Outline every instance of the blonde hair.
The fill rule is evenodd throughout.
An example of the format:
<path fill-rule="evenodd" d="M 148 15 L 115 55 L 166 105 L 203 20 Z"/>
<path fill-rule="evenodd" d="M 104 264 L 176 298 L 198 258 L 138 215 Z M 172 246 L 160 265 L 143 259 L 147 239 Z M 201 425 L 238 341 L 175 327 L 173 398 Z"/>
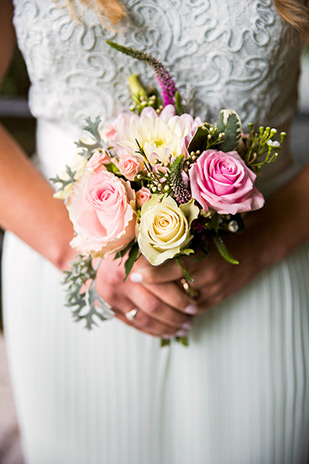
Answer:
<path fill-rule="evenodd" d="M 107 18 L 111 24 L 115 26 L 119 23 L 122 18 L 126 17 L 126 9 L 119 0 L 81 0 L 82 3 L 88 6 L 97 10 L 102 19 Z M 72 0 L 67 0 L 69 8 L 72 8 Z"/>
<path fill-rule="evenodd" d="M 274 4 L 279 14 L 283 20 L 289 24 L 299 32 L 304 40 L 309 42 L 309 0 L 305 0 L 305 4 L 300 3 L 299 0 L 274 0 Z M 108 19 L 114 26 L 118 24 L 120 20 L 126 16 L 126 9 L 119 0 L 80 0 L 85 4 L 91 7 L 95 6 L 100 15 Z M 72 0 L 67 0 L 70 7 Z"/>
<path fill-rule="evenodd" d="M 274 3 L 277 10 L 282 19 L 289 24 L 300 33 L 301 37 L 307 42 L 309 42 L 309 1 L 307 0 L 302 4 L 296 0 L 274 0 Z"/>

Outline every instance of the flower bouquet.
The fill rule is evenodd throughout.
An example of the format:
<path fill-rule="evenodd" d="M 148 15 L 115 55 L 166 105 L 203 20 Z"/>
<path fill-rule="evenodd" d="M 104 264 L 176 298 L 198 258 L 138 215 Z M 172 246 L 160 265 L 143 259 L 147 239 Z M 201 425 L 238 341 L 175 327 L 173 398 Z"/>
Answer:
<path fill-rule="evenodd" d="M 240 118 L 234 110 L 222 109 L 216 123 L 205 122 L 185 112 L 182 107 L 180 96 L 175 84 L 165 67 L 156 59 L 145 53 L 108 42 L 114 48 L 146 63 L 152 67 L 162 92 L 162 97 L 144 89 L 136 76 L 130 76 L 129 81 L 133 103 L 128 112 L 123 112 L 110 124 L 102 125 L 99 117 L 94 121 L 88 119 L 85 129 L 89 136 L 78 141 L 76 157 L 62 175 L 52 179 L 57 188 L 56 197 L 64 199 L 76 233 L 70 245 L 80 253 L 70 269 L 66 271 L 67 305 L 72 307 L 75 320 L 85 320 L 88 330 L 99 320 L 109 319 L 113 314 L 111 307 L 100 298 L 95 289 L 96 270 L 93 266 L 93 258 L 100 258 L 113 253 L 116 259 L 125 259 L 126 280 L 135 262 L 143 255 L 153 266 L 157 266 L 169 259 L 175 260 L 182 268 L 187 290 L 191 291 L 190 283 L 192 279 L 183 264 L 182 257 L 197 253 L 208 256 L 210 245 L 216 246 L 223 259 L 235 265 L 239 262 L 230 254 L 224 243 L 224 235 L 235 234 L 243 229 L 243 214 L 262 208 L 265 199 L 255 186 L 256 178 L 261 166 L 275 161 L 286 134 L 281 132 L 279 140 L 275 140 L 277 131 L 268 127 L 260 127 L 257 133 L 253 129 L 253 124 L 249 124 L 249 134 L 243 134 Z"/>

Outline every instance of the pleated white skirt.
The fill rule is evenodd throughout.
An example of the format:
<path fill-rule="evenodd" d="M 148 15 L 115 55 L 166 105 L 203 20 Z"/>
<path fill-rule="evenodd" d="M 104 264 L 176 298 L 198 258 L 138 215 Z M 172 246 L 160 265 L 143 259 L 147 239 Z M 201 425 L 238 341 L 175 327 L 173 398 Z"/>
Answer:
<path fill-rule="evenodd" d="M 90 332 L 72 321 L 70 310 L 65 308 L 61 273 L 11 234 L 6 234 L 3 261 L 3 285 L 5 316 L 5 333 L 17 409 L 26 459 L 28 464 L 179 464 L 308 464 L 309 454 L 309 245 L 302 246 L 282 262 L 265 271 L 243 290 L 197 319 L 191 332 L 189 349 L 173 343 L 171 347 L 160 348 L 158 339 L 140 333 L 116 320 L 103 323 L 100 327 Z"/>

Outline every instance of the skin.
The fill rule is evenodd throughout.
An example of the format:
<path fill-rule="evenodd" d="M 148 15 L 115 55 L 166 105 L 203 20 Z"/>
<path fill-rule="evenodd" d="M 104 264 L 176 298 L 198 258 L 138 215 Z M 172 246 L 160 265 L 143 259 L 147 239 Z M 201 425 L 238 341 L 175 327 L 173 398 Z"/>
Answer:
<path fill-rule="evenodd" d="M 205 265 L 188 258 L 184 259 L 186 267 L 194 279 L 193 286 L 199 290 L 199 297 L 195 302 L 185 294 L 179 282 L 182 276 L 179 266 L 171 261 L 154 268 L 142 257 L 135 265 L 130 279 L 123 285 L 124 267 L 111 257 L 104 259 L 99 269 L 97 279 L 97 289 L 100 294 L 112 307 L 119 319 L 138 330 L 151 335 L 168 337 L 175 334 L 184 335 L 193 323 L 194 316 L 202 314 L 210 308 L 236 292 L 266 268 L 281 260 L 302 243 L 309 238 L 309 164 L 290 184 L 268 199 L 263 209 L 247 217 L 245 230 L 242 234 L 234 236 L 229 247 L 241 263 L 237 266 L 228 265 L 214 250 L 210 259 L 205 259 Z M 70 260 L 74 257 L 75 253 L 69 245 L 74 232 L 65 207 L 62 202 L 53 198 L 53 191 L 49 184 L 38 172 L 28 160 L 22 150 L 5 130 L 0 126 L 0 225 L 5 229 L 10 230 L 25 242 L 60 269 L 66 269 Z M 0 79 L 4 75 L 11 59 L 15 44 L 15 37 L 11 22 L 12 8 L 10 1 L 4 0 L 1 5 L 0 26 Z M 124 315 L 134 307 L 139 310 L 133 322 L 129 322 Z"/>
<path fill-rule="evenodd" d="M 39 173 L 28 159 L 22 149 L 7 132 L 4 127 L 0 126 L 0 225 L 3 229 L 11 231 L 17 236 L 61 270 L 68 268 L 70 262 L 75 257 L 75 251 L 68 245 L 73 236 L 73 229 L 63 202 L 53 198 L 53 189 L 43 176 Z M 125 285 L 119 285 L 119 277 L 124 270 L 114 263 L 110 264 L 110 259 L 105 259 L 101 266 L 98 278 L 98 287 L 104 297 L 112 306 L 119 318 L 127 322 L 123 315 L 127 311 L 142 304 L 149 313 L 155 312 L 164 313 L 164 317 L 159 315 L 149 324 L 150 317 L 145 314 L 141 315 L 143 320 L 141 327 L 145 332 L 158 336 L 165 332 L 171 334 L 181 330 L 184 323 L 190 322 L 192 316 L 186 314 L 183 309 L 195 303 L 174 283 L 165 284 L 160 287 L 151 285 L 147 286 L 136 283 L 129 282 Z M 10 0 L 3 0 L 1 4 L 0 27 L 0 82 L 3 77 L 10 63 L 15 47 L 15 35 L 12 23 L 13 8 Z M 159 323 L 160 318 L 169 321 L 169 325 Z M 105 279 L 108 274 L 108 286 L 100 281 Z M 165 294 L 168 289 L 170 297 L 166 298 Z M 146 268 L 151 266 L 145 263 Z M 115 272 L 110 273 L 113 268 Z"/>

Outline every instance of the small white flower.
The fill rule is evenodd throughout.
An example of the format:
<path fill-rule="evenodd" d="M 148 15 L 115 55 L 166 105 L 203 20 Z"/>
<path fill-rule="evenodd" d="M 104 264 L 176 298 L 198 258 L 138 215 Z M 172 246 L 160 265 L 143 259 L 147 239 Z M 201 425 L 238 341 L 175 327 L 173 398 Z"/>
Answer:
<path fill-rule="evenodd" d="M 228 230 L 233 233 L 236 233 L 238 230 L 239 229 L 237 221 L 233 220 L 229 222 L 228 226 Z"/>
<path fill-rule="evenodd" d="M 280 145 L 281 144 L 277 141 L 269 140 L 268 142 L 267 140 L 267 145 L 272 148 L 278 148 Z"/>

